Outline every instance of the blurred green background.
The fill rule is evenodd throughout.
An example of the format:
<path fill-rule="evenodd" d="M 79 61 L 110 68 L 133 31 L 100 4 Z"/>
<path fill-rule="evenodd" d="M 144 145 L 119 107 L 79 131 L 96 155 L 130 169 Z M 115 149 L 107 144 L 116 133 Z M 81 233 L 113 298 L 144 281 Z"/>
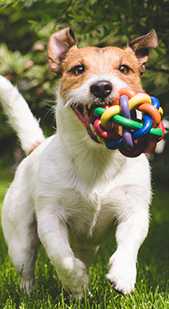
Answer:
<path fill-rule="evenodd" d="M 140 35 L 144 34 L 154 28 L 156 29 L 159 39 L 159 46 L 156 50 L 151 52 L 150 62 L 147 66 L 147 70 L 143 77 L 143 84 L 148 93 L 152 94 L 159 97 L 165 112 L 165 116 L 168 117 L 169 107 L 168 101 L 169 95 L 169 0 L 145 0 L 141 1 L 121 0 L 86 0 L 48 0 L 44 1 L 40 0 L 18 0 L 14 1 L 8 0 L 0 0 L 0 74 L 4 75 L 17 85 L 23 95 L 29 103 L 34 114 L 39 118 L 44 129 L 47 135 L 51 134 L 55 129 L 55 125 L 53 112 L 53 108 L 55 101 L 55 89 L 57 82 L 57 76 L 49 72 L 47 62 L 47 42 L 51 33 L 68 25 L 75 31 L 79 46 L 88 45 L 97 45 L 102 46 L 115 44 L 121 46 L 125 46 L 128 40 Z M 15 160 L 16 138 L 15 134 L 8 125 L 0 107 L 0 152 L 1 158 L 9 160 Z M 169 163 L 168 156 L 169 148 L 167 143 L 164 153 L 154 158 L 153 163 L 153 171 L 155 179 L 161 183 L 168 183 L 169 177 Z"/>

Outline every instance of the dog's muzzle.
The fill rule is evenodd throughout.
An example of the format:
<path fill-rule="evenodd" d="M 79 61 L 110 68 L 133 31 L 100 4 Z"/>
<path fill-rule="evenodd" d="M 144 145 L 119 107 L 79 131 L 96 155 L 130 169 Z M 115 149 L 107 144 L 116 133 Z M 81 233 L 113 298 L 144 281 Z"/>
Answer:
<path fill-rule="evenodd" d="M 111 106 L 112 104 L 112 102 L 107 100 L 106 102 L 100 98 L 100 100 L 98 97 L 92 105 L 76 104 L 72 104 L 72 106 L 71 106 L 73 110 L 86 129 L 89 135 L 95 142 L 100 143 L 101 143 L 101 141 L 94 129 L 93 125 L 96 119 L 96 115 L 95 115 L 94 111 L 96 107 L 100 107 Z"/>

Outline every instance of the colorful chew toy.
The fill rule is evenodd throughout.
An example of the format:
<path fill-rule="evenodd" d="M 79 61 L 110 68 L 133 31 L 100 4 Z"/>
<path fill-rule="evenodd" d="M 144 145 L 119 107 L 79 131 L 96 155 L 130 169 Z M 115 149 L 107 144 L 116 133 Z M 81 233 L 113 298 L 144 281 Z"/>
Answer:
<path fill-rule="evenodd" d="M 150 153 L 154 151 L 157 142 L 163 138 L 165 133 L 165 130 L 162 124 L 161 120 L 163 112 L 158 99 L 145 93 L 139 93 L 135 95 L 127 89 L 122 89 L 119 94 L 119 97 L 114 100 L 112 106 L 100 107 L 96 107 L 93 109 L 94 119 L 92 123 L 92 130 L 97 141 L 105 144 L 108 149 L 119 149 L 120 152 L 126 156 L 131 157 L 135 157 L 143 153 Z"/>

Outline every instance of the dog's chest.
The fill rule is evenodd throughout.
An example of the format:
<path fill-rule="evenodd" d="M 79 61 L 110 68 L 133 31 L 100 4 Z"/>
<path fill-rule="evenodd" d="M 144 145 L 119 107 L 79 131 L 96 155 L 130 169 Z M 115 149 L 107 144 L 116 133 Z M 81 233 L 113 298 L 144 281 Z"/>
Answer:
<path fill-rule="evenodd" d="M 106 192 L 105 187 L 106 189 L 106 183 L 101 188 L 96 186 L 93 190 L 89 191 L 91 192 L 79 189 L 63 189 L 62 194 L 59 202 L 65 210 L 66 215 L 68 224 L 73 231 L 78 235 L 85 235 L 88 237 L 93 237 L 100 238 L 111 224 L 113 223 L 115 212 L 115 201 L 113 202 L 110 192 Z"/>
<path fill-rule="evenodd" d="M 113 221 L 114 214 L 116 203 L 113 199 L 112 194 L 112 184 L 104 182 L 102 182 L 98 185 L 96 185 L 92 188 L 87 188 L 81 184 L 79 180 L 71 175 L 71 173 L 66 173 L 66 175 L 59 180 L 55 178 L 51 177 L 50 180 L 53 179 L 53 181 L 49 183 L 41 183 L 41 194 L 50 196 L 54 202 L 53 203 L 57 214 L 57 208 L 61 209 L 71 230 L 73 230 L 77 234 L 92 236 L 93 234 L 102 235 L 107 228 Z"/>
<path fill-rule="evenodd" d="M 41 164 L 38 184 L 39 187 L 38 192 L 41 196 L 49 196 L 53 201 L 57 213 L 58 209 L 62 212 L 70 228 L 78 234 L 89 235 L 97 234 L 101 236 L 104 232 L 113 221 L 117 204 L 113 195 L 113 188 L 115 184 L 114 180 L 119 172 L 119 164 L 117 167 L 108 162 L 107 166 L 96 164 L 96 159 L 92 156 L 87 156 L 79 158 L 79 165 L 76 166 L 66 158 L 64 158 L 64 153 L 59 154 L 54 148 L 53 151 L 48 152 Z M 51 157 L 51 153 L 56 155 Z M 76 163 L 78 160 L 77 155 L 76 157 Z"/>

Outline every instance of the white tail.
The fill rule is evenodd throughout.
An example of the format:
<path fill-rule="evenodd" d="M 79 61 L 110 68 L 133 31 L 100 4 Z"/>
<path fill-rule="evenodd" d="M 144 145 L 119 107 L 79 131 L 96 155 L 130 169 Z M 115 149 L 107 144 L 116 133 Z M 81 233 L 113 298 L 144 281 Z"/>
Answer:
<path fill-rule="evenodd" d="M 38 145 L 42 142 L 45 138 L 37 120 L 33 115 L 27 103 L 17 89 L 11 84 L 9 80 L 2 76 L 0 76 L 0 101 L 2 104 L 4 111 L 8 118 L 9 122 L 12 127 L 16 132 L 19 138 L 22 148 L 27 155 Z"/>

